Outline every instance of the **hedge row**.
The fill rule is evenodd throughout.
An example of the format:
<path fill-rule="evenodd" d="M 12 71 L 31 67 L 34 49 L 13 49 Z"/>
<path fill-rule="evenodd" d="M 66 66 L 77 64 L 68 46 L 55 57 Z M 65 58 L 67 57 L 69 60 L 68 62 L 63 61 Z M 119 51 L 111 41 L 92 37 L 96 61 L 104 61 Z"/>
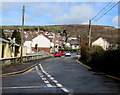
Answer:
<path fill-rule="evenodd" d="M 86 53 L 85 60 L 84 60 L 86 64 L 90 66 L 96 70 L 99 71 L 101 71 L 109 73 L 119 74 L 120 72 L 120 50 L 112 50 L 104 51 L 101 47 L 97 46 L 93 46 L 95 47 L 88 48 L 86 49 Z"/>

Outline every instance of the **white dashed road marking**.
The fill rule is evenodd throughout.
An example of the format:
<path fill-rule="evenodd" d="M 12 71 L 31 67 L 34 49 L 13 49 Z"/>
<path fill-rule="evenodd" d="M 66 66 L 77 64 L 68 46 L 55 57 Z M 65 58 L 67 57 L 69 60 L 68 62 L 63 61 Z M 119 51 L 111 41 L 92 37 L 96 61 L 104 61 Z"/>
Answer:
<path fill-rule="evenodd" d="M 56 83 L 58 83 L 58 81 L 56 80 L 52 80 Z"/>
<path fill-rule="evenodd" d="M 47 81 L 43 81 L 47 84 L 50 82 Z"/>
<path fill-rule="evenodd" d="M 49 78 L 50 78 L 52 82 L 53 82 L 58 86 L 56 87 L 60 87 L 64 92 L 69 93 L 71 92 L 67 89 L 65 88 L 64 88 L 62 84 L 61 84 L 56 80 L 49 74 L 44 70 L 41 64 L 39 64 L 40 68 L 45 75 Z"/>
<path fill-rule="evenodd" d="M 50 84 L 45 84 L 49 87 L 54 87 Z"/>
<path fill-rule="evenodd" d="M 52 80 L 54 80 L 54 78 L 52 77 L 48 77 Z"/>
<path fill-rule="evenodd" d="M 59 83 L 55 84 L 59 87 L 64 87 Z"/>
<path fill-rule="evenodd" d="M 69 89 L 68 91 L 67 89 L 63 87 L 62 89 L 61 87 L 62 90 L 68 93 L 69 93 Z"/>
<path fill-rule="evenodd" d="M 48 87 L 53 87 L 49 82 L 39 71 L 38 67 L 36 66 L 37 73 L 38 73 L 43 81 L 47 86 Z"/>

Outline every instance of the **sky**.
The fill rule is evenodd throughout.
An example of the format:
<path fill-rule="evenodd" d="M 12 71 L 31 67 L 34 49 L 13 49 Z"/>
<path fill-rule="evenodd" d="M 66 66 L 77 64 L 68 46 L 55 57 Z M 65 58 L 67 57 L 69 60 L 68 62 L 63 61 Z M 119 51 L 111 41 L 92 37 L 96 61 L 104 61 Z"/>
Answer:
<path fill-rule="evenodd" d="M 89 20 L 91 19 L 101 11 L 111 0 L 106 2 L 100 1 L 100 2 L 93 0 L 82 0 L 82 2 L 75 1 L 77 2 L 72 2 L 69 0 L 64 1 L 66 0 L 59 1 L 61 0 L 53 1 L 49 1 L 45 2 L 41 1 L 36 1 L 28 2 L 30 1 L 25 2 L 25 0 L 24 1 L 16 2 L 14 0 L 12 1 L 0 2 L 1 6 L 0 11 L 1 12 L 0 19 L 0 26 L 5 25 L 22 25 L 22 7 L 25 6 L 25 23 L 23 23 L 27 26 L 28 25 L 34 26 L 41 25 L 39 26 L 50 25 L 56 25 L 81 24 L 88 24 Z M 93 19 L 92 21 L 92 25 L 101 25 L 110 26 L 119 27 L 118 20 L 119 15 L 120 17 L 118 10 L 118 5 L 117 5 L 112 9 L 105 15 L 101 18 L 99 20 L 95 21 L 98 18 Z M 118 1 L 112 0 L 113 1 L 111 4 L 111 5 L 116 3 Z M 109 8 L 106 8 L 106 12 L 108 9 Z"/>

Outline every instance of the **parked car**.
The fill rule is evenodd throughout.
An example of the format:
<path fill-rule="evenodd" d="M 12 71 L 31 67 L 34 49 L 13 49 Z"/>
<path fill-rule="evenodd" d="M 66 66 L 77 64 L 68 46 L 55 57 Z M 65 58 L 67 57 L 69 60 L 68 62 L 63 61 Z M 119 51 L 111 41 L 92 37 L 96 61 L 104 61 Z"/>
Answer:
<path fill-rule="evenodd" d="M 61 52 L 61 55 L 65 55 L 66 53 L 65 52 Z"/>
<path fill-rule="evenodd" d="M 54 57 L 61 57 L 61 53 L 59 52 L 55 52 Z"/>
<path fill-rule="evenodd" d="M 69 52 L 72 53 L 74 53 L 74 51 Z"/>
<path fill-rule="evenodd" d="M 82 53 L 79 51 L 78 50 L 77 55 L 80 55 Z"/>
<path fill-rule="evenodd" d="M 71 55 L 70 51 L 66 51 L 65 54 L 66 52 L 65 56 L 71 56 Z"/>

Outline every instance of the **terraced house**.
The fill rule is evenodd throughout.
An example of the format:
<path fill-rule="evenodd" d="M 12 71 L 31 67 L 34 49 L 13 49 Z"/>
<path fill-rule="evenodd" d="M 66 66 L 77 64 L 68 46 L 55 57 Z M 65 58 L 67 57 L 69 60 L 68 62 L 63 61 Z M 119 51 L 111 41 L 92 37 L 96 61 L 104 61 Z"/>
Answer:
<path fill-rule="evenodd" d="M 19 49 L 20 46 L 13 41 L 11 40 L 0 37 L 0 59 L 4 58 L 8 58 L 15 57 L 19 56 L 19 52 L 20 54 Z"/>

